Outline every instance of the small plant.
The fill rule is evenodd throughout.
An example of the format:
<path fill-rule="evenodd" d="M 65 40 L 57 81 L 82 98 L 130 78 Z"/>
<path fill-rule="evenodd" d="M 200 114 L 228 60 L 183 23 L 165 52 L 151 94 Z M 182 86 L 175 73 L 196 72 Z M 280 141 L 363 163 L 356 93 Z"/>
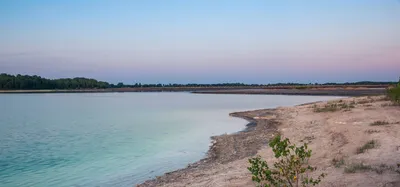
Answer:
<path fill-rule="evenodd" d="M 334 112 L 339 110 L 339 107 L 338 109 L 337 104 L 336 104 L 329 103 L 327 104 L 322 107 L 317 107 L 317 105 L 314 109 L 314 112 L 320 113 L 318 112 Z"/>
<path fill-rule="evenodd" d="M 386 121 L 376 121 L 372 123 L 371 122 L 370 126 L 378 126 L 387 125 L 390 123 Z"/>
<path fill-rule="evenodd" d="M 305 136 L 307 137 L 303 137 L 305 138 L 299 141 L 302 142 L 304 142 L 311 143 L 313 139 L 314 141 L 315 137 L 313 136 Z"/>
<path fill-rule="evenodd" d="M 343 158 L 337 159 L 338 158 L 334 158 L 333 160 L 332 158 L 332 166 L 333 164 L 336 168 L 340 168 L 343 164 L 344 166 L 345 162 Z"/>
<path fill-rule="evenodd" d="M 364 131 L 366 132 L 365 133 L 371 134 L 375 133 L 379 133 L 380 131 L 379 130 L 369 129 Z"/>
<path fill-rule="evenodd" d="M 345 103 L 343 103 L 338 106 L 342 109 L 344 109 L 344 111 L 349 111 L 353 108 L 355 108 L 355 105 L 351 103 L 347 104 Z"/>
<path fill-rule="evenodd" d="M 308 166 L 308 161 L 311 156 L 312 150 L 309 150 L 306 143 L 299 147 L 296 147 L 296 145 L 291 143 L 288 138 L 282 140 L 280 136 L 276 136 L 269 144 L 273 151 L 278 161 L 273 164 L 274 168 L 270 168 L 267 163 L 259 156 L 249 159 L 249 163 L 252 165 L 248 169 L 252 174 L 252 180 L 258 183 L 258 186 L 264 187 L 279 186 L 296 187 L 301 186 L 303 187 L 311 185 L 315 186 L 320 183 L 321 179 L 327 175 L 322 173 L 315 179 L 308 176 L 309 172 L 315 171 L 317 167 Z"/>
<path fill-rule="evenodd" d="M 357 148 L 357 152 L 355 153 L 359 154 L 364 153 L 366 150 L 371 149 L 372 149 L 378 146 L 377 142 L 376 140 L 373 140 L 369 141 L 361 147 Z"/>

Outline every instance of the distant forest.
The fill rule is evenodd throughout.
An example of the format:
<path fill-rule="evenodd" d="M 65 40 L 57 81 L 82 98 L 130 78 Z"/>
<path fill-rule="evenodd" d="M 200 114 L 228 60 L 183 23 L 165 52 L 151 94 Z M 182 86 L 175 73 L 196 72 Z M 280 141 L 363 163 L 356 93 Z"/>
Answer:
<path fill-rule="evenodd" d="M 38 89 L 78 89 L 85 88 L 89 89 L 100 88 L 106 88 L 110 87 L 110 84 L 106 82 L 98 81 L 94 79 L 82 78 L 48 79 L 40 77 L 35 75 L 31 76 L 27 75 L 16 75 L 16 76 L 2 73 L 4 74 L 0 74 L 0 89 L 7 90 L 17 89 L 26 90 L 33 89 L 31 90 Z"/>
<path fill-rule="evenodd" d="M 266 84 L 255 84 L 233 83 L 207 84 L 145 84 L 137 83 L 132 85 L 128 85 L 121 83 L 116 84 L 111 84 L 107 82 L 102 81 L 98 81 L 94 79 L 85 78 L 81 77 L 72 78 L 50 79 L 43 78 L 39 76 L 35 75 L 32 76 L 28 75 L 11 75 L 3 73 L 4 74 L 0 74 L 0 90 L 30 90 L 53 89 L 94 89 L 117 88 L 137 88 L 160 87 L 249 87 L 272 86 L 296 86 L 319 85 L 383 85 L 396 84 L 396 82 L 376 82 L 366 81 L 350 83 L 336 83 L 314 84 L 288 83 Z"/>

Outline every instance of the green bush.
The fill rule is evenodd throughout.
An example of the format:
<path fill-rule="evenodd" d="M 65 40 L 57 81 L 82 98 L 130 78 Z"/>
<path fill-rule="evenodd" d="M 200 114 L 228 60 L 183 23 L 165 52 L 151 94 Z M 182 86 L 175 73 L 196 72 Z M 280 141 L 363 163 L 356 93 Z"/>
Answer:
<path fill-rule="evenodd" d="M 296 147 L 296 145 L 291 143 L 286 137 L 283 141 L 279 135 L 268 144 L 273 150 L 273 151 L 278 161 L 273 163 L 274 168 L 270 168 L 265 160 L 264 160 L 259 156 L 249 159 L 249 163 L 252 165 L 248 169 L 252 174 L 252 180 L 258 183 L 258 186 L 265 187 L 269 187 L 274 186 L 279 187 L 284 186 L 293 187 L 315 185 L 319 184 L 322 178 L 326 176 L 326 174 L 322 173 L 315 179 L 308 176 L 309 172 L 315 171 L 317 167 L 308 166 L 308 161 L 311 156 L 312 150 L 309 150 L 306 143 L 299 147 Z"/>
<path fill-rule="evenodd" d="M 397 104 L 400 104 L 400 79 L 399 82 L 396 87 L 390 88 L 387 90 L 387 95 L 389 98 L 390 99 Z"/>

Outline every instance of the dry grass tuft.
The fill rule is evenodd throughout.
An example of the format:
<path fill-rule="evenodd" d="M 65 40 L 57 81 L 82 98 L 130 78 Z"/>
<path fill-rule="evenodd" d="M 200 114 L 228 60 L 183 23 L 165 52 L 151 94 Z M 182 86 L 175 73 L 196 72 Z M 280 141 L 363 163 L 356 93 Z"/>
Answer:
<path fill-rule="evenodd" d="M 362 163 L 354 163 L 350 165 L 345 167 L 344 172 L 347 173 L 355 173 L 359 171 L 366 172 L 364 171 L 369 171 L 373 168 L 369 165 L 366 165 Z"/>
<path fill-rule="evenodd" d="M 365 172 L 369 171 L 373 171 L 377 173 L 378 174 L 382 174 L 386 171 L 394 172 L 399 173 L 400 171 L 393 166 L 389 166 L 385 164 L 381 164 L 378 166 L 374 166 L 366 165 L 362 163 L 353 163 L 352 165 L 346 166 L 344 172 L 347 173 Z"/>
<path fill-rule="evenodd" d="M 357 149 L 356 153 L 359 154 L 363 153 L 369 149 L 372 149 L 377 147 L 378 145 L 377 141 L 375 140 L 371 140 L 369 141 L 361 147 L 357 148 Z"/>
<path fill-rule="evenodd" d="M 366 130 L 364 132 L 369 134 L 378 133 L 380 132 L 380 130 L 370 129 Z"/>
<path fill-rule="evenodd" d="M 319 113 L 320 112 L 334 112 L 342 110 L 346 111 L 350 111 L 353 108 L 355 108 L 355 104 L 357 104 L 353 101 L 349 103 L 346 103 L 342 101 L 344 100 L 340 100 L 336 103 L 332 102 L 328 102 L 328 103 L 320 107 L 319 107 L 316 105 L 313 106 L 315 112 Z"/>
<path fill-rule="evenodd" d="M 385 121 L 376 121 L 372 123 L 371 122 L 370 126 L 379 126 L 391 124 L 389 122 Z"/>

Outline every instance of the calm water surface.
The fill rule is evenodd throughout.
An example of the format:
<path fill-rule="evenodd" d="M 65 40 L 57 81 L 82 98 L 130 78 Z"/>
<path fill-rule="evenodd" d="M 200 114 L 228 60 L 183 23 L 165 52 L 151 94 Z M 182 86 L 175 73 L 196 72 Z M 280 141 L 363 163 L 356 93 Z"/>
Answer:
<path fill-rule="evenodd" d="M 102 93 L 74 94 L 0 94 L 0 187 L 33 186 L 37 187 L 92 186 L 130 186 L 166 172 L 181 168 L 204 157 L 210 144 L 210 136 L 240 131 L 245 127 L 246 121 L 228 116 L 230 112 L 255 109 L 294 105 L 309 102 L 332 99 L 336 97 L 298 96 L 234 95 L 207 95 L 183 93 Z"/>

